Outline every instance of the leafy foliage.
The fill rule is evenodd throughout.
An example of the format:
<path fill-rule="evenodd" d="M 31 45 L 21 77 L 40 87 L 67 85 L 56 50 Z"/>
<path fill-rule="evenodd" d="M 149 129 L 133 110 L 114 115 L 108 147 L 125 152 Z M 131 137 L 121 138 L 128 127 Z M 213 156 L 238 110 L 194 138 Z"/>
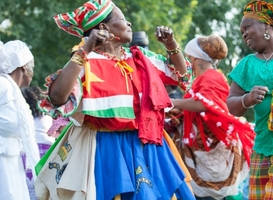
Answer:
<path fill-rule="evenodd" d="M 193 16 L 193 22 L 189 32 L 187 40 L 192 39 L 192 35 L 202 35 L 217 34 L 223 37 L 223 38 L 227 44 L 229 51 L 227 58 L 223 60 L 220 64 L 219 68 L 226 74 L 228 74 L 240 59 L 251 52 L 243 42 L 241 38 L 240 27 L 240 23 L 242 16 L 242 10 L 245 6 L 246 2 L 242 0 L 228 0 L 224 1 L 218 0 L 207 0 L 205 1 L 199 0 Z"/>
<path fill-rule="evenodd" d="M 69 58 L 69 54 L 71 49 L 74 45 L 79 43 L 79 39 L 66 33 L 58 28 L 53 20 L 54 15 L 71 11 L 83 4 L 81 0 L 69 1 L 45 0 L 36 0 L 17 1 L 15 0 L 2 0 L 0 3 L 1 12 L 0 13 L 0 20 L 1 24 L 0 29 L 1 36 L 0 39 L 4 42 L 15 39 L 19 39 L 25 42 L 30 46 L 35 58 L 35 75 L 31 85 L 42 85 L 46 76 L 60 68 L 62 68 Z M 133 31 L 143 30 L 147 32 L 150 42 L 150 49 L 160 53 L 165 53 L 163 45 L 157 42 L 154 34 L 156 26 L 164 25 L 169 26 L 174 30 L 177 41 L 181 43 L 186 37 L 191 21 L 192 10 L 197 4 L 197 0 L 164 0 L 160 1 L 152 0 L 139 1 L 119 0 L 115 0 L 115 4 L 121 8 L 127 18 L 132 24 Z M 180 9 L 186 7 L 190 9 Z"/>
<path fill-rule="evenodd" d="M 62 67 L 69 58 L 69 53 L 72 46 L 80 41 L 78 39 L 68 35 L 59 29 L 56 25 L 52 17 L 56 14 L 69 11 L 81 4 L 80 0 L 71 2 L 65 1 L 45 0 L 17 1 L 10 4 L 10 0 L 2 0 L 0 3 L 1 12 L 0 17 L 0 21 L 9 21 L 11 26 L 4 29 L 0 29 L 1 36 L 1 40 L 5 42 L 9 40 L 19 39 L 27 43 L 30 47 L 35 59 L 35 75 L 32 84 L 35 85 L 43 85 L 45 77 L 51 73 Z"/>
<path fill-rule="evenodd" d="M 229 51 L 227 58 L 220 63 L 220 69 L 226 74 L 228 74 L 240 58 L 249 53 L 248 49 L 242 42 L 239 26 L 242 15 L 242 9 L 246 2 L 243 0 L 186 0 L 140 0 L 136 1 L 126 0 L 114 0 L 115 4 L 120 7 L 126 17 L 132 24 L 133 31 L 144 31 L 148 34 L 150 43 L 149 48 L 158 53 L 165 54 L 163 45 L 157 42 L 154 34 L 156 26 L 164 25 L 173 28 L 177 42 L 183 46 L 188 41 L 193 38 L 198 34 L 207 35 L 214 33 L 222 36 L 228 45 Z M 69 35 L 57 27 L 53 19 L 54 15 L 71 11 L 83 4 L 86 1 L 80 0 L 69 1 L 47 0 L 0 0 L 0 39 L 4 42 L 15 39 L 19 39 L 26 42 L 30 46 L 35 58 L 35 75 L 32 84 L 42 86 L 44 82 L 44 78 L 58 69 L 63 67 L 69 58 L 69 54 L 71 49 L 74 45 L 79 43 L 80 39 Z"/>

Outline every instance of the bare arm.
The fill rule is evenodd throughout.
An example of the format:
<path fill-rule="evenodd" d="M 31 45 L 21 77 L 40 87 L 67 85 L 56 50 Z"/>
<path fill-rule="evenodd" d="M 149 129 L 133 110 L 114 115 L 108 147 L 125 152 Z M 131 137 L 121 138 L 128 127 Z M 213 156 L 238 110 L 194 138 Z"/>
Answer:
<path fill-rule="evenodd" d="M 79 74 L 84 66 L 82 65 L 77 64 L 74 62 L 70 61 L 67 65 L 58 76 L 54 81 L 50 87 L 49 94 L 51 101 L 54 105 L 60 105 L 65 104 L 68 99 L 68 98 L 72 91 L 77 79 Z M 87 54 L 93 50 L 98 43 L 103 44 L 108 40 L 110 39 L 108 38 L 114 36 L 105 32 L 105 33 L 104 37 L 98 34 L 99 30 L 93 29 L 95 30 L 92 30 L 88 39 L 85 43 L 82 48 L 82 50 L 78 51 L 82 54 Z"/>
<path fill-rule="evenodd" d="M 179 109 L 186 110 L 194 112 L 203 112 L 207 111 L 207 109 L 199 100 L 195 100 L 192 98 L 188 98 L 190 99 L 172 99 L 172 104 L 173 102 L 174 107 Z"/>
<path fill-rule="evenodd" d="M 182 75 L 187 72 L 187 70 L 185 60 L 181 50 L 176 54 L 172 54 L 174 55 L 170 54 L 169 57 L 171 62 L 174 66 L 176 70 L 180 72 L 181 76 Z M 165 45 L 166 49 L 171 50 L 177 48 L 179 46 L 175 40 L 174 41 L 172 44 Z"/>
<path fill-rule="evenodd" d="M 268 88 L 263 86 L 254 86 L 251 91 L 247 93 L 238 85 L 234 82 L 232 82 L 231 85 L 229 95 L 226 102 L 230 113 L 236 116 L 243 116 L 248 108 L 244 108 L 246 107 L 249 107 L 257 104 L 262 102 L 266 93 L 268 92 Z M 261 95 L 261 98 L 259 98 L 259 95 Z M 243 104 L 246 106 L 244 107 Z"/>
<path fill-rule="evenodd" d="M 244 108 L 242 104 L 242 100 L 243 96 L 246 92 L 234 82 L 232 82 L 231 85 L 229 95 L 226 102 L 230 113 L 236 116 L 243 116 L 246 111 L 246 108 Z M 245 106 L 251 106 L 251 102 L 249 102 L 249 99 L 247 94 L 243 99 L 244 101 Z"/>
<path fill-rule="evenodd" d="M 51 85 L 49 91 L 49 96 L 51 100 L 52 103 L 57 106 L 60 105 L 64 104 L 68 99 L 69 95 L 70 95 L 73 88 L 75 84 L 78 77 L 78 75 L 83 67 L 83 66 L 78 65 L 70 61 L 68 64 L 62 71 L 54 81 Z"/>
<path fill-rule="evenodd" d="M 179 44 L 177 44 L 176 40 L 175 40 L 173 32 L 171 28 L 162 26 L 160 26 L 156 28 L 155 36 L 156 35 L 158 41 L 165 45 L 166 50 L 175 50 L 172 52 L 176 52 L 178 53 L 170 54 L 169 53 L 171 63 L 173 64 L 176 70 L 180 72 L 181 75 L 187 72 L 187 70 L 184 57 L 181 51 Z"/>

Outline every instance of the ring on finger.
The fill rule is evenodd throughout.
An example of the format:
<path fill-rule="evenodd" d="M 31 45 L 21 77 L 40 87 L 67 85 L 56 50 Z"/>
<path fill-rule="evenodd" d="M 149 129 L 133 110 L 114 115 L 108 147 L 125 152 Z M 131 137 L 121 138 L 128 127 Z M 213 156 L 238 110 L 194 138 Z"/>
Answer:
<path fill-rule="evenodd" d="M 97 33 L 100 34 L 98 35 L 105 36 L 105 34 L 103 30 L 101 30 Z"/>
<path fill-rule="evenodd" d="M 170 29 L 168 27 L 164 27 L 164 31 L 166 31 L 166 32 Z"/>
<path fill-rule="evenodd" d="M 258 95 L 258 99 L 262 100 L 263 99 L 263 95 Z"/>
<path fill-rule="evenodd" d="M 110 38 L 109 36 L 109 41 L 113 40 L 115 37 L 116 36 L 114 36 Z"/>

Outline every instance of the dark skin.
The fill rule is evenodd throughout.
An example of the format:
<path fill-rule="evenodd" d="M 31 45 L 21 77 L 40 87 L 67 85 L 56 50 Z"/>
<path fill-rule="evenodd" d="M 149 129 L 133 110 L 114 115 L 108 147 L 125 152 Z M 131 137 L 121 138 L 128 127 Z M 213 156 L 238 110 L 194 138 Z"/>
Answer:
<path fill-rule="evenodd" d="M 243 40 L 250 49 L 255 52 L 257 57 L 265 60 L 264 56 L 268 57 L 272 54 L 273 50 L 273 30 L 272 26 L 262 23 L 255 19 L 247 18 L 243 18 L 240 27 L 243 39 Z M 233 82 L 231 83 L 230 92 L 227 101 L 227 105 L 229 109 L 230 113 L 236 116 L 243 116 L 247 109 L 243 107 L 242 102 L 243 95 L 248 93 L 242 89 L 237 83 Z M 263 101 L 264 97 L 269 91 L 266 86 L 262 86 L 256 85 L 252 89 L 243 99 L 245 106 L 249 107 L 250 106 L 261 103 Z M 266 32 L 271 36 L 269 40 L 264 39 L 264 34 Z"/>
<path fill-rule="evenodd" d="M 131 42 L 132 38 L 132 32 L 131 23 L 126 20 L 122 12 L 118 7 L 114 7 L 111 16 L 111 20 L 106 23 L 99 23 L 99 29 L 93 29 L 89 35 L 88 39 L 82 47 L 82 49 L 87 54 L 95 49 L 97 49 L 104 52 L 117 57 L 120 58 L 122 54 L 121 49 L 121 45 L 127 43 Z M 51 101 L 54 105 L 61 105 L 66 102 L 83 67 L 73 62 L 69 62 L 67 66 L 63 70 L 52 84 L 50 88 L 49 94 Z M 171 29 L 161 26 L 156 28 L 155 34 L 158 41 L 164 44 L 166 48 L 171 50 L 176 48 L 178 45 L 175 40 Z M 183 74 L 187 71 L 184 58 L 181 52 L 174 55 L 170 55 L 171 62 L 180 73 Z M 114 38 L 119 36 L 119 39 Z"/>

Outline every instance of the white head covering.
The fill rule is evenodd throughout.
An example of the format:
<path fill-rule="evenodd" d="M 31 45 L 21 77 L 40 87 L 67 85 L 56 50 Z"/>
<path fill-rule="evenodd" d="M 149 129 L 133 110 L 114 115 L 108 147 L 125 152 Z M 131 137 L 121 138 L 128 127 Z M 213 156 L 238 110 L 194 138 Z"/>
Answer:
<path fill-rule="evenodd" d="M 8 74 L 12 72 L 17 68 L 23 66 L 29 62 L 34 59 L 34 58 L 28 47 L 27 47 L 25 43 L 19 40 L 13 40 L 15 41 L 10 41 L 1 46 L 1 43 L 0 46 L 0 74 Z"/>
<path fill-rule="evenodd" d="M 185 47 L 185 48 L 184 52 L 189 55 L 193 56 L 193 57 L 201 59 L 209 62 L 214 63 L 214 60 L 206 53 L 202 50 L 198 44 L 198 38 L 193 38 L 195 39 L 190 40 Z"/>

